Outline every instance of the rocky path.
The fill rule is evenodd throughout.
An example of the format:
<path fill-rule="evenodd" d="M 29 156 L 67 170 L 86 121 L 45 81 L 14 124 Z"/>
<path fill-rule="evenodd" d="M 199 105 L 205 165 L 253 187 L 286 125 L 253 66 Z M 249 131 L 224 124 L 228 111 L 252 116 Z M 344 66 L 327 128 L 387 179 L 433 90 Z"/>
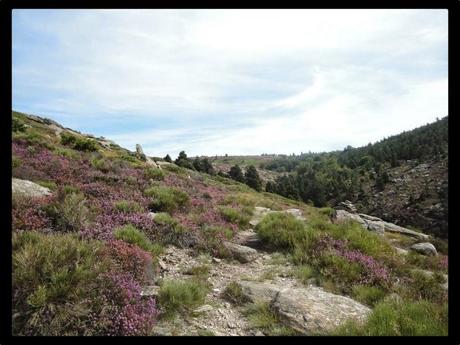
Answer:
<path fill-rule="evenodd" d="M 191 276 L 187 272 L 191 267 L 206 265 L 210 268 L 207 280 L 211 288 L 204 305 L 198 308 L 188 316 L 179 316 L 175 319 L 159 321 L 154 331 L 156 335 L 202 335 L 206 334 L 232 336 L 265 335 L 260 331 L 253 328 L 243 314 L 241 307 L 234 306 L 222 297 L 222 293 L 229 283 L 234 281 L 240 283 L 244 288 L 244 293 L 251 299 L 267 296 L 266 301 L 278 306 L 280 312 L 284 314 L 288 325 L 293 326 L 302 332 L 307 332 L 311 329 L 320 330 L 339 323 L 345 319 L 347 313 L 353 317 L 362 318 L 369 312 L 368 308 L 348 298 L 327 293 L 320 288 L 311 286 L 307 287 L 291 277 L 292 265 L 278 253 L 269 253 L 258 247 L 259 243 L 253 230 L 249 229 L 233 240 L 240 243 L 235 245 L 236 259 L 219 259 L 204 255 L 194 256 L 193 250 L 168 247 L 160 262 L 162 268 L 161 279 L 189 280 Z M 255 225 L 266 214 L 271 213 L 269 209 L 257 208 L 251 224 Z M 299 218 L 304 219 L 300 211 L 286 210 Z M 241 245 L 241 243 L 248 243 L 258 248 L 257 250 Z M 297 296 L 294 301 L 290 296 Z"/>

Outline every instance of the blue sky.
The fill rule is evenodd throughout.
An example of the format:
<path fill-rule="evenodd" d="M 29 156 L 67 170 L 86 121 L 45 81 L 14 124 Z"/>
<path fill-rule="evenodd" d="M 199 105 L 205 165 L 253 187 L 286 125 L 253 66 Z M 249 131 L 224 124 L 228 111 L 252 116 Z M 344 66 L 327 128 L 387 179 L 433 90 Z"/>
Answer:
<path fill-rule="evenodd" d="M 347 145 L 360 146 L 425 124 L 448 114 L 447 10 L 13 10 L 13 110 L 50 117 L 68 127 L 99 136 L 104 136 L 131 150 L 140 142 L 148 155 L 163 156 L 168 152 L 173 158 L 183 149 L 190 155 L 293 153 L 342 149 Z"/>

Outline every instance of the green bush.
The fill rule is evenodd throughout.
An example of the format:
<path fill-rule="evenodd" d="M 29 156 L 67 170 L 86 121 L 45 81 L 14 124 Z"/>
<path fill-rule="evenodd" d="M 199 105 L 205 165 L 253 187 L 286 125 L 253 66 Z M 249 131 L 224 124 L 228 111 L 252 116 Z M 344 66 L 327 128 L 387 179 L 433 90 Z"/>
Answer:
<path fill-rule="evenodd" d="M 363 303 L 372 307 L 374 306 L 384 298 L 386 294 L 386 292 L 380 288 L 371 286 L 358 285 L 353 287 L 352 296 L 357 300 Z"/>
<path fill-rule="evenodd" d="M 336 287 L 344 291 L 348 291 L 352 285 L 360 279 L 362 271 L 362 267 L 357 263 L 351 262 L 340 256 L 330 253 L 324 253 L 318 260 L 317 267 L 322 277 L 327 279 L 335 283 Z"/>
<path fill-rule="evenodd" d="M 285 213 L 270 213 L 263 218 L 261 222 L 256 225 L 255 230 L 262 241 L 266 242 L 276 248 L 292 248 L 295 246 L 299 239 L 305 237 L 307 230 L 305 224 L 301 221 L 295 218 L 293 215 Z"/>
<path fill-rule="evenodd" d="M 77 139 L 78 138 L 74 135 L 66 132 L 62 132 L 61 135 L 61 143 L 62 145 L 66 145 L 73 146 L 75 143 Z"/>
<path fill-rule="evenodd" d="M 307 284 L 309 279 L 313 277 L 314 273 L 314 271 L 311 266 L 307 265 L 302 265 L 293 269 L 293 274 L 298 280 L 304 284 Z"/>
<path fill-rule="evenodd" d="M 144 191 L 144 194 L 149 197 L 151 197 L 151 201 L 149 207 L 154 211 L 162 211 L 171 213 L 177 209 L 185 207 L 189 204 L 189 196 L 184 192 L 178 189 L 170 187 L 158 186 L 152 186 Z"/>
<path fill-rule="evenodd" d="M 200 241 L 197 246 L 197 249 L 209 253 L 214 256 L 223 258 L 230 257 L 230 253 L 223 244 L 223 241 L 230 239 L 233 235 L 232 230 L 228 228 L 217 226 L 210 226 L 206 225 L 201 228 L 201 234 Z"/>
<path fill-rule="evenodd" d="M 12 156 L 12 167 L 15 168 L 20 166 L 22 162 L 21 159 L 15 156 Z"/>
<path fill-rule="evenodd" d="M 130 213 L 139 212 L 143 211 L 143 207 L 139 204 L 137 202 L 125 200 L 121 200 L 114 203 L 114 207 L 118 210 L 124 213 Z"/>
<path fill-rule="evenodd" d="M 74 149 L 81 151 L 89 152 L 98 150 L 97 149 L 97 143 L 95 140 L 82 138 L 77 138 L 77 139 L 74 144 Z"/>
<path fill-rule="evenodd" d="M 37 181 L 37 185 L 38 184 L 42 186 L 51 190 L 56 190 L 57 188 L 57 186 L 55 182 L 53 181 Z"/>
<path fill-rule="evenodd" d="M 447 300 L 447 292 L 442 285 L 445 281 L 444 277 L 440 274 L 434 274 L 430 275 L 421 271 L 417 270 L 411 270 L 409 278 L 405 286 L 400 289 L 400 294 L 409 299 L 418 300 L 427 300 L 438 303 Z"/>
<path fill-rule="evenodd" d="M 242 210 L 234 208 L 221 206 L 220 208 L 219 206 L 219 211 L 223 218 L 229 222 L 231 223 L 238 224 L 239 228 L 244 228 L 248 226 L 250 219 L 251 221 L 252 209 L 248 207 L 241 209 Z"/>
<path fill-rule="evenodd" d="M 244 295 L 241 286 L 235 281 L 231 281 L 226 287 L 223 291 L 222 293 L 222 297 L 232 303 L 237 305 L 241 305 L 247 302 L 249 302 L 249 299 L 245 296 Z"/>
<path fill-rule="evenodd" d="M 78 187 L 70 185 L 66 185 L 63 187 L 63 191 L 65 195 L 69 194 L 76 193 L 81 193 L 80 189 Z"/>
<path fill-rule="evenodd" d="M 145 234 L 130 224 L 125 226 L 117 228 L 114 231 L 115 238 L 131 244 L 136 245 L 142 249 L 151 253 L 155 259 L 157 257 L 163 252 L 163 248 L 160 244 L 156 243 L 152 243 Z"/>
<path fill-rule="evenodd" d="M 58 231 L 69 232 L 77 232 L 89 224 L 91 213 L 86 205 L 87 201 L 84 196 L 84 195 L 76 193 L 65 194 L 59 191 L 58 200 L 51 204 L 45 206 L 45 210 L 53 221 L 54 225 Z"/>
<path fill-rule="evenodd" d="M 96 158 L 91 160 L 91 165 L 98 170 L 104 173 L 107 173 L 113 170 L 113 166 L 111 162 L 108 160 L 104 158 Z"/>
<path fill-rule="evenodd" d="M 365 323 L 361 324 L 354 322 L 347 322 L 331 333 L 333 335 L 372 336 L 448 336 L 448 320 L 447 303 L 440 305 L 425 301 L 411 302 L 393 302 L 382 302 L 377 305 Z"/>
<path fill-rule="evenodd" d="M 163 171 L 161 169 L 155 168 L 149 168 L 145 170 L 145 175 L 147 179 L 151 179 L 160 181 L 163 180 L 164 180 L 165 175 Z"/>
<path fill-rule="evenodd" d="M 12 119 L 12 131 L 15 132 L 25 132 L 26 128 L 23 122 L 20 120 L 14 117 Z"/>
<path fill-rule="evenodd" d="M 13 322 L 13 334 L 20 335 L 82 335 L 89 321 L 89 312 L 98 308 L 89 301 L 98 293 L 95 283 L 97 276 L 102 272 L 106 271 L 107 264 L 99 255 L 102 244 L 97 241 L 87 241 L 79 239 L 74 235 L 68 234 L 57 234 L 47 235 L 28 231 L 21 233 L 13 233 L 13 256 L 12 287 L 13 291 L 12 308 L 13 315 L 18 315 Z"/>
<path fill-rule="evenodd" d="M 204 303 L 208 289 L 205 284 L 199 281 L 193 280 L 180 281 L 178 280 L 171 280 L 162 282 L 158 296 L 158 301 L 164 317 L 168 318 L 175 315 L 177 313 L 186 313 L 190 312 L 192 308 L 195 308 Z"/>

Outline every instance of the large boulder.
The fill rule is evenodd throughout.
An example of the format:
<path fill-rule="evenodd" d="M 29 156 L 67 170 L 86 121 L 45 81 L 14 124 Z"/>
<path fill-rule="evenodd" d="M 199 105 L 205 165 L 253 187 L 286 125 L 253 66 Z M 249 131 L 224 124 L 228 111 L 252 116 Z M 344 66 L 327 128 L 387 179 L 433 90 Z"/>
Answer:
<path fill-rule="evenodd" d="M 256 259 L 258 254 L 257 250 L 254 249 L 249 247 L 230 242 L 224 242 L 223 244 L 226 249 L 230 252 L 232 257 L 239 261 L 239 262 L 244 263 L 250 262 Z"/>
<path fill-rule="evenodd" d="M 295 287 L 287 287 L 273 284 L 256 282 L 243 281 L 239 283 L 242 289 L 242 294 L 251 302 L 261 301 L 269 303 L 272 310 L 279 315 L 281 322 L 299 332 L 306 335 L 323 333 L 331 330 L 348 320 L 364 321 L 370 312 L 369 308 L 347 297 L 333 294 L 325 291 L 321 288 L 313 286 L 303 288 Z"/>
<path fill-rule="evenodd" d="M 136 157 L 144 161 L 148 164 L 156 168 L 161 169 L 161 167 L 154 161 L 146 155 L 144 153 L 142 148 L 140 144 L 136 144 Z"/>
<path fill-rule="evenodd" d="M 238 232 L 233 239 L 234 242 L 240 245 L 241 245 L 253 248 L 258 248 L 262 247 L 262 242 L 256 233 L 250 229 L 250 230 Z"/>
<path fill-rule="evenodd" d="M 367 228 L 367 224 L 366 221 L 361 218 L 358 214 L 354 214 L 347 211 L 346 210 L 338 209 L 337 211 L 336 209 L 332 216 L 332 221 L 339 224 L 345 222 L 351 221 L 355 221 L 362 225 L 365 228 Z"/>
<path fill-rule="evenodd" d="M 394 232 L 399 233 L 418 238 L 423 239 L 427 239 L 431 236 L 418 232 L 402 227 L 399 226 L 392 223 L 386 222 L 382 222 L 384 223 L 385 231 Z"/>
<path fill-rule="evenodd" d="M 339 209 L 344 210 L 351 213 L 356 213 L 357 211 L 356 207 L 354 205 L 351 201 L 347 200 L 344 201 L 339 203 L 336 207 L 336 209 Z"/>
<path fill-rule="evenodd" d="M 415 251 L 424 255 L 431 256 L 435 256 L 437 255 L 437 251 L 434 245 L 428 242 L 423 242 L 425 243 L 418 243 L 411 246 L 410 249 L 414 250 Z"/>
<path fill-rule="evenodd" d="M 375 232 L 381 235 L 383 235 L 385 231 L 384 222 L 380 221 L 368 221 L 367 224 L 367 230 Z"/>
<path fill-rule="evenodd" d="M 13 194 L 19 194 L 31 197 L 38 197 L 47 196 L 52 194 L 50 189 L 41 186 L 31 181 L 14 178 L 12 178 L 12 190 Z"/>
<path fill-rule="evenodd" d="M 304 218 L 302 212 L 300 209 L 292 208 L 293 209 L 288 209 L 283 212 L 293 215 L 296 219 L 301 220 L 305 220 L 305 216 Z"/>

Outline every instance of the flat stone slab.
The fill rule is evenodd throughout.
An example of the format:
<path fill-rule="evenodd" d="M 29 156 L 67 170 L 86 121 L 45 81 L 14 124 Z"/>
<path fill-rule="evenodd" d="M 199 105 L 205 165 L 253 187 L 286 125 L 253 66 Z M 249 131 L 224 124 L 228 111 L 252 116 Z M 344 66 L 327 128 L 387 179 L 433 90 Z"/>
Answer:
<path fill-rule="evenodd" d="M 38 197 L 47 196 L 52 194 L 51 190 L 45 187 L 39 185 L 31 181 L 14 178 L 12 178 L 12 192 L 32 197 Z"/>
<path fill-rule="evenodd" d="M 246 263 L 252 261 L 256 259 L 258 254 L 257 250 L 254 249 L 249 247 L 230 242 L 225 242 L 222 244 L 226 247 L 225 248 L 229 250 L 232 256 L 233 257 L 237 260 L 242 263 Z"/>

